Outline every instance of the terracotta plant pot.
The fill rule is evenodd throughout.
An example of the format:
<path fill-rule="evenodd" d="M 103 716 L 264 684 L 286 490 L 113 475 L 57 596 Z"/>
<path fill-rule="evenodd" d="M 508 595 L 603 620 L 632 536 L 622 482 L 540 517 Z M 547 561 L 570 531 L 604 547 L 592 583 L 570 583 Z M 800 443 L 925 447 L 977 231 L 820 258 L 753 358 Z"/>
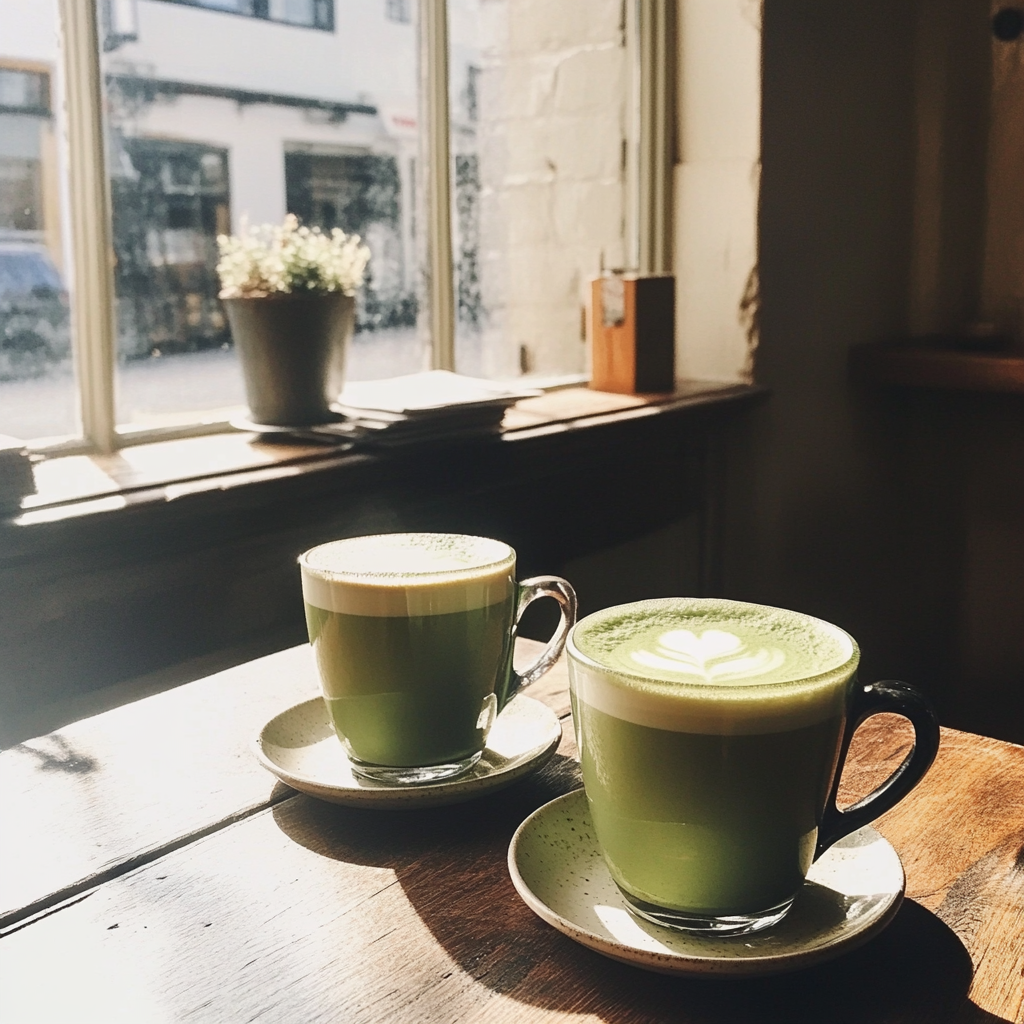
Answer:
<path fill-rule="evenodd" d="M 332 418 L 329 406 L 343 386 L 346 353 L 354 326 L 355 298 L 339 293 L 320 294 L 286 294 L 257 298 L 235 298 L 223 300 L 242 368 L 251 421 L 255 423 L 278 426 L 305 426 L 328 421 Z"/>

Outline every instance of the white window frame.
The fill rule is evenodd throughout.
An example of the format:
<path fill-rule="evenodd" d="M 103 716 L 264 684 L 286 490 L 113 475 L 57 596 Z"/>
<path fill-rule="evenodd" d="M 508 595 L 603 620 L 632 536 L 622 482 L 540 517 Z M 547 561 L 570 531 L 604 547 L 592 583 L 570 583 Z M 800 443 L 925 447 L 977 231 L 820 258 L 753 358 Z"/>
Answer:
<path fill-rule="evenodd" d="M 72 332 L 83 435 L 44 450 L 62 453 L 77 451 L 107 453 L 134 444 L 230 430 L 225 421 L 209 419 L 180 426 L 148 429 L 120 426 L 116 424 L 115 382 L 116 326 L 110 186 L 106 170 L 98 6 L 90 0 L 59 0 L 66 111 L 71 243 L 73 272 Z M 635 266 L 643 272 L 668 272 L 672 264 L 671 172 L 674 161 L 675 16 L 678 0 L 623 0 L 624 41 L 635 73 L 630 84 L 629 109 L 634 112 L 626 132 L 627 249 Z M 447 4 L 441 0 L 418 0 L 421 65 L 421 101 L 426 129 L 425 195 L 428 230 L 427 279 L 432 366 L 454 370 L 455 312 L 451 229 Z"/>

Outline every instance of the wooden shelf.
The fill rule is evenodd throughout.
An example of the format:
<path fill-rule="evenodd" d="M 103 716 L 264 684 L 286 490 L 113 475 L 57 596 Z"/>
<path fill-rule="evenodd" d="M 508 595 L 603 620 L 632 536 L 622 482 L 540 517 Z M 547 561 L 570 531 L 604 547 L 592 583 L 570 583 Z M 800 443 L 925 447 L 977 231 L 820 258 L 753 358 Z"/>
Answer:
<path fill-rule="evenodd" d="M 979 392 L 1024 394 L 1024 355 L 1004 352 L 993 353 L 888 343 L 874 343 L 854 346 L 850 349 L 849 363 L 851 375 L 860 382 L 878 386 L 897 386 Z"/>
<path fill-rule="evenodd" d="M 52 456 L 34 465 L 36 492 L 23 501 L 21 514 L 14 513 L 20 526 L 109 511 L 144 502 L 164 503 L 191 493 L 226 490 L 242 485 L 330 469 L 348 460 L 401 458 L 400 450 L 360 448 L 354 453 L 323 445 L 300 443 L 260 443 L 253 433 L 236 432 L 135 445 L 109 455 Z M 696 413 L 702 409 L 742 402 L 763 394 L 762 390 L 744 385 L 680 380 L 674 392 L 655 395 L 621 395 L 577 387 L 551 391 L 541 396 L 522 400 L 507 411 L 500 435 L 504 441 L 528 440 L 539 434 L 605 425 L 651 415 Z M 429 441 L 418 444 L 418 451 L 426 454 L 445 442 Z"/>

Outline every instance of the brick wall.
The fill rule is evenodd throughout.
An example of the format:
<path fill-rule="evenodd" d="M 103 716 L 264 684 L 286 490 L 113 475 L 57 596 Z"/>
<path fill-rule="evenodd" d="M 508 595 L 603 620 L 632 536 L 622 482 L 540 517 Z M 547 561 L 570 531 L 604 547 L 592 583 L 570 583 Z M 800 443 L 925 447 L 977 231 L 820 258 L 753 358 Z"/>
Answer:
<path fill-rule="evenodd" d="M 457 47 L 461 31 L 476 31 L 481 61 L 476 83 L 476 121 L 468 119 L 463 86 L 453 82 L 454 152 L 477 156 L 479 185 L 477 270 L 482 311 L 477 328 L 483 336 L 481 373 L 501 375 L 527 371 L 549 373 L 584 370 L 586 353 L 580 326 L 584 284 L 602 267 L 623 265 L 625 201 L 623 157 L 628 95 L 627 62 L 620 0 L 484 0 L 476 8 L 476 21 L 464 29 L 453 16 L 452 41 Z M 459 333 L 473 329 L 462 317 Z M 521 364 L 521 345 L 527 349 Z"/>

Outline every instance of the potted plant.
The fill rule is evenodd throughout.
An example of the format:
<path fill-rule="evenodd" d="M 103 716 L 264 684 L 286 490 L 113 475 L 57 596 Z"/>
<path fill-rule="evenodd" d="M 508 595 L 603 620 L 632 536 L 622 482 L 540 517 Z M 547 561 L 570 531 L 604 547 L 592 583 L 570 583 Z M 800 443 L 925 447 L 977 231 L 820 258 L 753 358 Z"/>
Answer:
<path fill-rule="evenodd" d="M 255 423 L 278 426 L 305 426 L 331 420 L 330 402 L 343 385 L 346 351 L 354 328 L 355 292 L 361 285 L 370 252 L 357 235 L 300 226 L 297 218 L 289 213 L 282 225 L 243 226 L 240 235 L 218 236 L 220 291 L 241 363 L 251 418 Z"/>

